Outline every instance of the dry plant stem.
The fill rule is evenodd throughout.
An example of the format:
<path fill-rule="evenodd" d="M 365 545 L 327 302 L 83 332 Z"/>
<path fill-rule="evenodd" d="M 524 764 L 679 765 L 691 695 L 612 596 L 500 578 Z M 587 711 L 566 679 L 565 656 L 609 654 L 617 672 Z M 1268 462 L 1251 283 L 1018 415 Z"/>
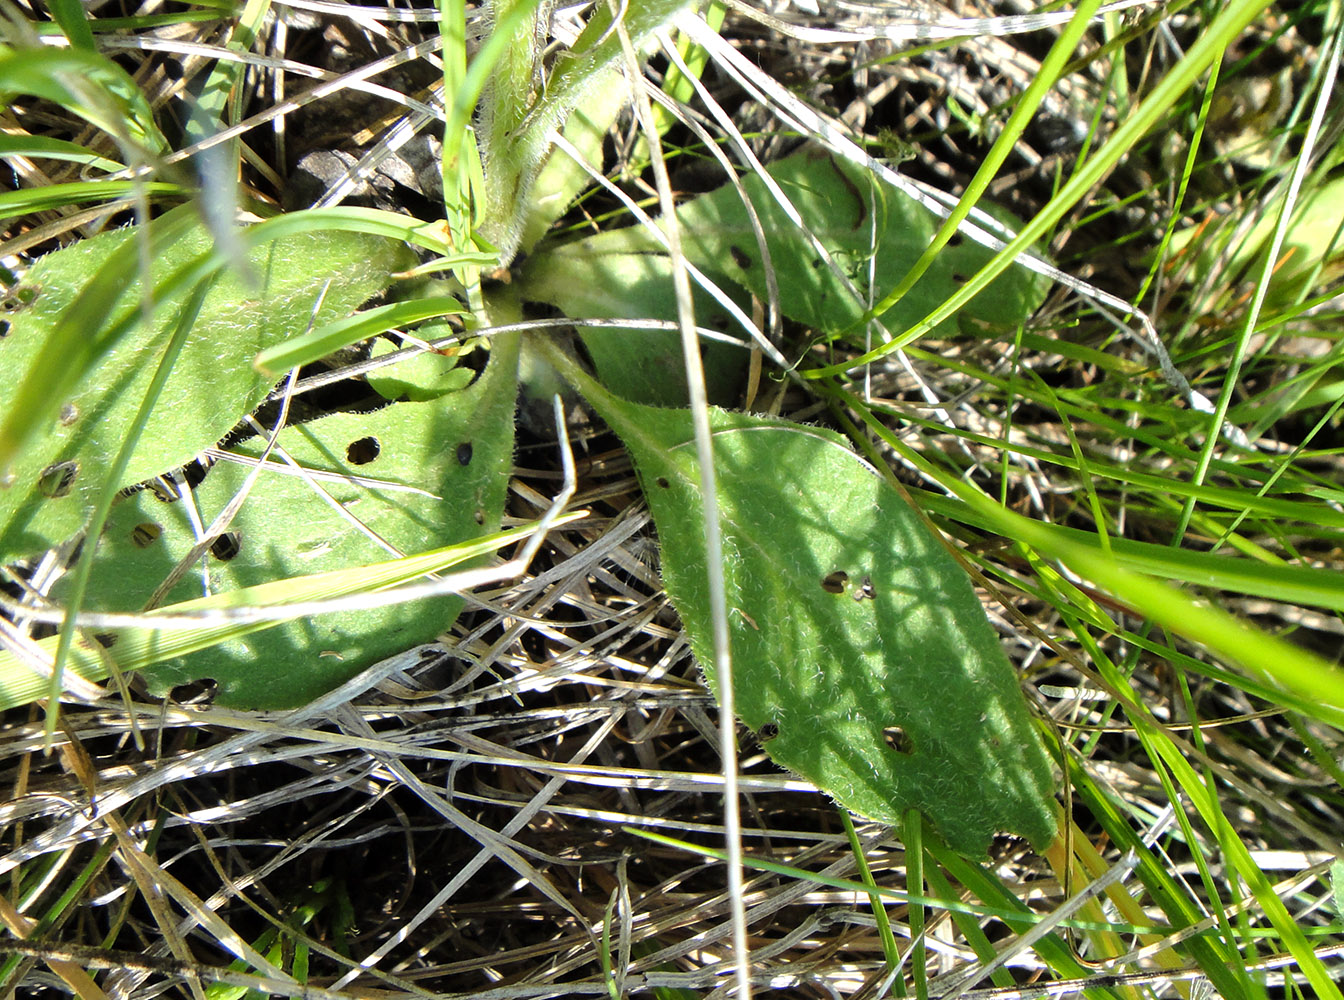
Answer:
<path fill-rule="evenodd" d="M 74 992 L 81 1000 L 107 1000 L 106 994 L 99 987 L 88 973 L 79 963 L 44 955 L 47 964 Z M 23 915 L 4 897 L 0 895 L 0 922 L 19 940 L 28 939 L 38 922 Z"/>
<path fill-rule="evenodd" d="M 476 822 L 451 804 L 450 797 L 426 786 L 403 761 L 390 756 L 382 758 L 382 763 L 452 825 L 473 837 L 482 846 L 471 861 L 460 867 L 446 885 L 392 936 L 370 955 L 335 982 L 335 989 L 350 984 L 361 972 L 374 967 L 457 894 L 476 871 L 492 858 L 497 858 L 542 892 L 583 927 L 587 925 L 585 918 L 552 884 L 514 849 L 508 846 L 508 839 L 523 828 L 568 779 L 562 776 L 554 777 L 533 796 L 528 808 L 519 810 L 512 820 L 498 833 Z M 612 716 L 606 728 L 600 727 L 577 756 L 580 761 L 595 750 L 617 719 Z M 345 709 L 343 721 L 368 738 L 375 735 L 365 720 Z"/>
<path fill-rule="evenodd" d="M 284 974 L 232 931 L 224 921 L 201 905 L 200 900 L 139 847 L 118 810 L 108 810 L 103 815 L 103 820 L 115 838 L 122 867 L 127 871 L 152 914 L 165 943 L 179 962 L 191 962 L 190 949 L 175 927 L 176 922 L 168 905 L 169 897 L 197 917 L 198 922 L 209 928 L 221 945 L 273 976 L 286 979 Z M 58 750 L 93 800 L 97 794 L 97 775 L 79 740 L 72 738 Z M 199 978 L 190 975 L 186 981 L 195 1000 L 206 1000 Z"/>
<path fill-rule="evenodd" d="M 1088 910 L 1090 918 L 1105 922 L 1105 916 L 1094 901 L 1103 892 L 1113 897 L 1114 893 L 1111 887 L 1116 886 L 1118 891 L 1125 892 L 1120 884 L 1138 864 L 1138 855 L 1131 850 L 1100 875 L 1051 912 L 999 953 L 995 960 L 968 973 L 945 991 L 945 995 L 958 996 L 1008 964 L 1009 960 L 1038 941 L 1080 910 Z M 1052 865 L 1068 864 L 1062 855 L 1063 840 L 1056 840 L 1046 854 Z"/>
<path fill-rule="evenodd" d="M 1130 851 L 1103 874 L 1050 913 L 1012 943 L 1011 947 L 1006 948 L 992 961 L 967 973 L 965 977 L 950 986 L 942 995 L 947 996 L 957 996 L 970 989 L 1000 968 L 1004 967 L 1016 954 L 1027 949 L 1063 922 L 1094 901 L 1096 897 L 1126 877 L 1138 863 L 1137 855 Z"/>
<path fill-rule="evenodd" d="M 704 370 L 694 320 L 691 283 L 675 217 L 676 206 L 653 110 L 640 83 L 643 73 L 619 10 L 614 10 L 614 24 L 620 38 L 637 114 L 650 149 L 650 158 L 667 234 L 683 353 L 683 366 L 687 379 L 701 485 L 700 497 L 704 507 L 704 535 L 715 672 L 719 679 L 719 749 L 725 785 L 723 807 L 736 985 L 738 1000 L 749 1000 L 752 995 L 749 947 L 743 889 L 740 802 L 734 695 L 725 583 L 722 570 L 724 556 L 715 465 Z"/>
<path fill-rule="evenodd" d="M 27 632 L 19 629 L 6 617 L 0 617 L 0 646 L 14 654 L 20 662 L 37 676 L 50 681 L 53 674 L 53 664 L 50 657 Z M 84 678 L 74 671 L 62 671 L 59 678 L 62 692 L 68 696 L 80 701 L 95 701 L 103 697 L 106 692 L 96 684 Z M 18 614 L 28 606 L 19 604 L 11 614 Z"/>
<path fill-rule="evenodd" d="M 241 717 L 237 721 L 244 730 L 184 762 L 165 764 L 110 791 L 104 788 L 86 809 L 72 804 L 68 816 L 0 859 L 0 875 L 6 874 L 25 862 L 62 847 L 98 823 L 104 814 L 171 784 L 220 767 L 227 760 L 242 755 L 276 738 L 277 732 L 302 731 L 311 720 L 323 718 L 340 706 L 360 696 L 391 675 L 418 663 L 422 649 L 435 647 L 416 647 L 408 652 L 373 665 L 343 685 L 303 707 L 281 715 L 276 721 L 245 728 Z"/>
<path fill-rule="evenodd" d="M 889 16 L 885 4 L 881 5 L 883 16 L 872 23 L 846 28 L 820 28 L 779 19 L 739 0 L 722 0 L 735 13 L 764 25 L 780 35 L 815 44 L 830 44 L 884 39 L 901 42 L 942 40 L 977 35 L 1002 36 L 1037 31 L 1067 22 L 1073 16 L 1070 11 L 988 18 L 960 18 L 906 19 Z M 1154 4 L 1157 0 L 1117 0 L 1100 8 L 1099 14 L 1111 14 L 1136 7 Z"/>
<path fill-rule="evenodd" d="M 1191 987 L 1188 996 L 1195 997 L 1208 994 L 1200 992 L 1201 987 L 1207 987 L 1207 977 L 1199 967 L 1185 967 L 1179 969 L 1124 973 L 1105 973 L 1085 978 L 1061 980 L 1018 988 L 993 988 L 967 991 L 959 995 L 959 1000 L 1037 1000 L 1081 994 L 1090 989 L 1102 990 L 1127 988 L 1132 989 L 1143 986 L 1159 987 L 1175 983 L 1190 983 Z M 1246 965 L 1249 971 L 1262 972 L 1286 968 L 1296 962 L 1291 956 L 1277 955 Z M 1344 955 L 1344 945 L 1319 948 L 1318 954 L 1322 959 Z M 1281 976 L 1276 978 L 1266 976 L 1267 985 L 1282 987 L 1287 981 L 1287 977 Z"/>
<path fill-rule="evenodd" d="M 179 961 L 150 958 L 141 953 L 119 952 L 108 949 L 64 944 L 47 944 L 41 941 L 0 941 L 0 954 L 25 955 L 44 960 L 54 966 L 59 963 L 78 967 L 80 971 L 92 969 L 120 972 L 131 971 L 164 976 L 180 982 L 217 983 L 276 996 L 300 998 L 298 1000 L 352 1000 L 348 994 L 296 982 L 291 976 L 276 977 L 235 972 L 229 968 L 210 966 L 192 961 Z M 106 996 L 101 990 L 88 995 L 96 997 Z"/>
<path fill-rule="evenodd" d="M 435 52 L 442 45 L 438 38 L 434 37 L 322 83 L 280 104 L 258 113 L 239 123 L 162 158 L 158 166 L 163 167 L 187 160 L 203 151 L 243 135 L 255 128 L 289 114 L 307 105 L 331 96 L 352 85 L 395 67 L 418 60 Z M 108 176 L 108 180 L 148 176 L 157 168 L 149 166 L 130 168 Z"/>

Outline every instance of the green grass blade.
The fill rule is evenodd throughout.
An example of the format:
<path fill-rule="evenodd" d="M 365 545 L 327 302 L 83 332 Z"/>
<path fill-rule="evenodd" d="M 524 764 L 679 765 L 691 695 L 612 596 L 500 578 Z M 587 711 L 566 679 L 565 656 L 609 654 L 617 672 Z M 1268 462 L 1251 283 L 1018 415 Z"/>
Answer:
<path fill-rule="evenodd" d="M 0 51 L 0 102 L 6 103 L 17 94 L 29 94 L 53 101 L 107 133 L 125 147 L 138 148 L 141 160 L 168 151 L 168 142 L 159 130 L 148 102 L 135 83 L 115 62 L 85 48 L 55 49 L 43 48 Z"/>
<path fill-rule="evenodd" d="M 865 354 L 836 365 L 822 366 L 802 372 L 805 377 L 816 379 L 839 375 L 888 355 L 915 340 L 942 321 L 957 314 L 961 308 L 1062 219 L 1159 120 L 1204 71 L 1267 5 L 1269 0 L 1231 0 L 1180 60 L 1135 110 L 1132 115 L 1123 120 L 1109 140 L 1071 178 L 1041 211 L 987 264 L 946 301 L 917 324 L 888 342 Z M 881 317 L 878 309 L 872 309 L 858 324 Z"/>
<path fill-rule="evenodd" d="M 262 374 L 277 376 L 292 368 L 316 361 L 342 348 L 396 328 L 443 316 L 460 314 L 464 308 L 457 298 L 443 296 L 415 299 L 371 308 L 355 315 L 331 322 L 312 332 L 290 339 L 258 353 L 252 364 Z"/>
<path fill-rule="evenodd" d="M 303 608 L 289 613 L 284 607 L 385 590 L 486 555 L 529 536 L 536 528 L 530 523 L 475 540 L 367 566 L 282 580 L 173 605 L 139 616 L 140 624 L 118 628 L 113 648 L 119 670 L 130 671 L 256 632 L 310 612 Z M 0 710 L 30 703 L 45 694 L 46 681 L 30 671 L 12 652 L 0 651 Z M 91 682 L 108 677 L 107 650 L 94 639 L 76 639 L 67 667 Z M 265 608 L 269 617 L 263 621 L 228 622 L 229 610 Z M 44 651 L 55 652 L 56 636 L 38 643 Z M 556 526 L 584 516 L 581 511 L 555 519 Z M 202 617 L 199 624 L 181 620 L 183 615 Z"/>
<path fill-rule="evenodd" d="M 837 393 L 843 398 L 848 398 L 871 431 L 976 512 L 1001 536 L 1018 540 L 1052 559 L 1057 559 L 1160 626 L 1189 639 L 1296 697 L 1303 712 L 1338 726 L 1344 725 L 1344 670 L 1315 654 L 1246 624 L 1228 613 L 1122 566 L 1114 555 L 1108 556 L 1093 544 L 1083 544 L 1084 533 L 1065 538 L 1049 526 L 1009 511 L 971 485 L 931 464 L 897 437 L 852 397 Z"/>

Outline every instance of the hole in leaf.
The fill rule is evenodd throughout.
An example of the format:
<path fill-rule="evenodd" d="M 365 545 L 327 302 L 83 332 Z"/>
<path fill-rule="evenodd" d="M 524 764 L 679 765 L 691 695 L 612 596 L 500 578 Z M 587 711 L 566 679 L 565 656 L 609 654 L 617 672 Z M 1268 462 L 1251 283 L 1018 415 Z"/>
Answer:
<path fill-rule="evenodd" d="M 375 460 L 380 453 L 381 447 L 377 438 L 369 436 L 351 442 L 347 447 L 347 460 L 354 465 L 365 465 Z"/>
<path fill-rule="evenodd" d="M 473 454 L 473 445 L 469 442 L 463 442 L 458 445 L 456 449 L 456 457 L 460 465 L 465 466 L 469 465 Z"/>
<path fill-rule="evenodd" d="M 951 275 L 951 279 L 958 284 L 964 284 L 967 280 L 967 276 L 959 272 L 955 272 Z"/>
<path fill-rule="evenodd" d="M 203 482 L 213 464 L 213 460 L 198 459 L 182 467 L 182 472 L 185 478 L 187 485 L 193 489 Z"/>
<path fill-rule="evenodd" d="M 953 234 L 948 240 L 946 244 L 948 248 L 958 248 L 964 241 L 964 237 L 959 232 Z"/>
<path fill-rule="evenodd" d="M 210 553 L 221 561 L 230 561 L 238 555 L 241 547 L 239 533 L 230 531 L 221 535 L 210 544 Z"/>
<path fill-rule="evenodd" d="M 737 246 L 733 245 L 729 247 L 730 254 L 735 264 L 743 270 L 749 269 L 752 264 L 752 258 Z"/>
<path fill-rule="evenodd" d="M 132 529 L 130 536 L 131 543 L 138 548 L 147 548 L 160 538 L 162 531 L 161 526 L 153 522 L 143 522 Z"/>
<path fill-rule="evenodd" d="M 772 722 L 762 725 L 755 735 L 759 742 L 764 743 L 774 739 L 779 736 L 779 726 Z"/>
<path fill-rule="evenodd" d="M 884 741 L 894 752 L 908 756 L 914 752 L 913 744 L 903 728 L 898 726 L 884 728 L 883 735 Z"/>
<path fill-rule="evenodd" d="M 829 593 L 836 594 L 840 594 L 845 591 L 848 581 L 848 574 L 842 570 L 836 570 L 823 577 L 821 583 L 822 588 Z"/>
<path fill-rule="evenodd" d="M 174 686 L 170 691 L 168 697 L 171 701 L 185 705 L 200 705 L 209 704 L 213 699 L 218 689 L 218 682 L 212 678 L 202 678 L 197 680 Z"/>
<path fill-rule="evenodd" d="M 78 463 L 70 461 L 51 464 L 43 470 L 39 477 L 38 488 L 43 495 L 49 498 L 58 498 L 66 496 L 70 493 L 78 471 Z"/>
<path fill-rule="evenodd" d="M 0 303 L 0 308 L 9 313 L 17 312 L 31 305 L 38 297 L 41 291 L 41 286 L 35 285 L 18 285 Z"/>
<path fill-rule="evenodd" d="M 8 320 L 0 319 L 0 339 L 2 339 L 9 334 L 11 328 L 11 324 Z"/>
<path fill-rule="evenodd" d="M 655 481 L 657 486 L 662 489 L 670 488 L 670 483 L 666 477 L 659 476 Z"/>
<path fill-rule="evenodd" d="M 109 649 L 115 645 L 119 637 L 113 633 L 97 633 L 93 635 L 93 639 L 104 648 Z"/>
<path fill-rule="evenodd" d="M 861 584 L 853 594 L 853 598 L 857 603 L 865 599 L 875 599 L 875 589 L 869 576 L 864 576 Z"/>

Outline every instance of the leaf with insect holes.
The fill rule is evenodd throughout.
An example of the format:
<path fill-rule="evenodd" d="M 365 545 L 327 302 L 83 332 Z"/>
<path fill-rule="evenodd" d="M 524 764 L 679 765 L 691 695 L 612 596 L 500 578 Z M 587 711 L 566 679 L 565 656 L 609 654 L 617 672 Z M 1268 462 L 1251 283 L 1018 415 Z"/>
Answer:
<path fill-rule="evenodd" d="M 48 377 L 53 338 L 64 335 L 67 315 L 101 299 L 105 304 L 93 318 L 103 326 L 79 332 L 78 351 L 89 351 L 103 337 L 103 356 L 86 358 L 91 367 L 59 402 L 59 413 L 26 442 L 6 474 L 9 487 L 0 491 L 0 563 L 64 542 L 82 528 L 135 416 L 174 328 L 187 288 L 163 289 L 187 262 L 210 252 L 214 242 L 205 227 L 180 214 L 174 217 L 180 233 L 155 256 L 151 280 L 157 304 L 151 324 L 139 321 L 144 292 L 139 278 L 101 288 L 96 277 L 110 265 L 129 261 L 132 276 L 138 247 L 135 227 L 103 233 L 39 259 L 11 295 L 10 332 L 0 343 L 0 368 L 10 374 L 0 404 L 0 414 L 8 414 L 23 381 Z M 321 297 L 317 323 L 343 316 L 389 285 L 391 273 L 415 261 L 407 246 L 383 237 L 340 231 L 284 235 L 249 254 L 254 281 L 226 272 L 214 277 L 169 380 L 132 458 L 123 485 L 133 484 L 186 462 L 217 441 L 270 391 L 274 381 L 253 370 L 252 359 L 259 350 L 305 330 Z M 107 333 L 122 324 L 133 324 L 119 339 Z M 61 361 L 75 365 L 76 346 Z"/>
<path fill-rule="evenodd" d="M 951 849 L 983 857 L 995 832 L 1017 832 L 1042 849 L 1054 835 L 1052 769 L 1014 674 L 963 569 L 899 494 L 833 432 L 790 422 L 711 409 L 737 712 L 777 763 L 810 780 L 847 808 L 873 819 L 896 824 L 911 807 L 923 813 Z M 659 533 L 666 589 L 684 624 L 694 651 L 716 692 L 698 467 L 690 411 L 652 408 L 621 401 L 582 378 L 585 395 L 630 449 Z"/>
<path fill-rule="evenodd" d="M 284 429 L 277 442 L 288 457 L 309 471 L 344 516 L 274 454 L 226 533 L 159 603 L 164 605 L 203 596 L 202 571 L 213 593 L 388 560 L 395 555 L 371 536 L 402 552 L 415 552 L 477 538 L 498 530 L 512 461 L 517 358 L 517 335 L 494 336 L 487 369 L 469 386 L 426 403 L 398 403 L 370 413 L 340 413 Z M 303 703 L 348 679 L 369 664 L 433 638 L 449 628 L 464 604 L 459 596 L 444 596 L 383 608 L 372 593 L 366 609 L 310 616 L 155 665 L 143 671 L 153 694 L 164 695 L 175 685 L 210 677 L 218 686 L 217 703 L 247 709 L 283 708 Z M 141 490 L 114 507 L 97 552 L 86 607 L 90 610 L 138 611 L 196 539 L 186 501 L 161 499 L 154 490 Z M 231 461 L 217 461 L 190 494 L 204 521 L 209 522 L 240 488 L 250 467 Z M 257 458 L 264 443 L 254 438 L 229 448 L 237 456 Z"/>

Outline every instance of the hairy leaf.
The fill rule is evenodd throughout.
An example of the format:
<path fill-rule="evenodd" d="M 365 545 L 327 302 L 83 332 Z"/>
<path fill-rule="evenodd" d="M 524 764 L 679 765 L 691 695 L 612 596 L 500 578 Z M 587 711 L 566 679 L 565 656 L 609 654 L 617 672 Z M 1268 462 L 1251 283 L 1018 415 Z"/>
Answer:
<path fill-rule="evenodd" d="M 951 849 L 982 857 L 995 831 L 1015 832 L 1044 848 L 1055 832 L 1051 767 L 1008 662 L 964 571 L 899 494 L 834 433 L 781 420 L 712 410 L 737 712 L 776 762 L 807 778 L 856 813 L 896 824 L 911 807 L 921 810 Z M 622 438 L 633 455 L 659 533 L 666 587 L 713 687 L 720 683 L 713 671 L 701 494 L 690 411 L 646 407 L 620 401 L 583 378 L 585 395 Z"/>
<path fill-rule="evenodd" d="M 337 414 L 283 430 L 277 442 L 287 455 L 310 472 L 335 503 L 398 552 L 411 552 L 480 537 L 498 529 L 512 460 L 517 337 L 498 336 L 486 371 L 471 386 L 428 403 L 399 403 L 368 414 Z M 218 682 L 218 703 L 243 708 L 278 708 L 302 703 L 342 682 L 370 663 L 430 639 L 451 626 L 463 601 L 454 595 L 383 608 L 371 593 L 368 609 L 308 617 L 156 665 L 144 671 L 153 692 L 162 695 L 175 685 L 205 677 Z M 394 555 L 337 511 L 274 454 L 225 534 L 202 559 L 212 593 L 387 560 Z M 138 610 L 196 539 L 185 500 L 162 500 L 145 489 L 115 507 L 100 545 L 87 603 L 90 610 Z M 191 494 L 206 522 L 230 501 L 248 473 L 248 466 L 221 460 Z M 199 563 L 159 603 L 175 603 L 203 596 Z M 263 442 L 256 438 L 229 449 L 240 455 L 258 457 Z"/>
<path fill-rule="evenodd" d="M 13 374 L 0 399 L 0 412 L 11 413 L 16 399 L 36 386 L 49 385 L 57 394 L 56 415 L 26 439 L 4 476 L 8 488 L 0 490 L 0 562 L 62 542 L 82 528 L 111 463 L 127 434 L 173 329 L 187 288 L 180 286 L 185 264 L 210 254 L 213 241 L 201 224 L 183 226 L 184 215 L 176 215 L 166 246 L 156 247 L 152 276 L 156 305 L 150 324 L 141 322 L 142 284 L 135 276 L 138 247 L 135 228 L 104 233 L 44 257 L 33 266 L 15 293 L 10 332 L 0 343 L 0 366 Z M 407 247 L 391 239 L 357 233 L 334 231 L 283 235 L 249 254 L 250 275 L 216 274 L 169 381 L 132 458 L 125 482 L 126 486 L 182 464 L 217 441 L 272 388 L 273 381 L 252 369 L 252 358 L 259 350 L 305 330 L 320 299 L 317 322 L 343 316 L 389 284 L 391 273 L 414 261 Z M 60 370 L 53 370 L 53 346 L 74 334 L 68 349 L 60 351 Z M 64 377 L 70 368 L 89 366 L 75 382 Z"/>
<path fill-rule="evenodd" d="M 528 262 L 518 283 L 518 293 L 524 300 L 551 303 L 573 319 L 635 319 L 675 321 L 677 314 L 670 262 L 665 255 L 605 251 L 603 237 L 564 246 Z M 679 331 L 621 327 L 581 328 L 578 333 L 603 383 L 626 398 L 663 406 L 687 405 L 688 391 Z M 747 350 L 724 342 L 701 341 L 709 399 L 724 404 L 739 398 L 748 358 Z M 715 331 L 732 330 L 732 320 L 721 305 L 698 287 L 693 290 L 696 325 Z M 738 291 L 739 305 L 749 312 L 750 304 Z"/>

